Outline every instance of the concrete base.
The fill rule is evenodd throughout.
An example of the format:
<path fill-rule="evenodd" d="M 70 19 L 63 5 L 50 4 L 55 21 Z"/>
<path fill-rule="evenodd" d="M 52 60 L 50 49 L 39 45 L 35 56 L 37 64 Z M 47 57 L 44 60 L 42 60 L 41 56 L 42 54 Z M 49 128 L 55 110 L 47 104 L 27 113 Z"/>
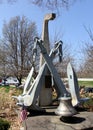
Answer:
<path fill-rule="evenodd" d="M 34 115 L 34 113 L 32 113 L 32 115 L 28 117 L 26 121 L 25 120 L 23 124 L 25 129 L 26 130 L 93 130 L 93 112 L 88 112 L 86 111 L 80 112 L 76 115 L 72 117 L 65 118 L 60 116 L 56 116 L 54 112 L 56 110 L 54 109 L 46 109 L 46 112 L 39 115 L 39 112 L 38 115 Z"/>

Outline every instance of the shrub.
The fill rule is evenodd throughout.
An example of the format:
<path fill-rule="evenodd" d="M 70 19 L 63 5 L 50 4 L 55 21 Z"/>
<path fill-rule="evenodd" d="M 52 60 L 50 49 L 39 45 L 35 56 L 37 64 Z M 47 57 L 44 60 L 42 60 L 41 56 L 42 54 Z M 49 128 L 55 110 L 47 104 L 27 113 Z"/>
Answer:
<path fill-rule="evenodd" d="M 9 122 L 4 120 L 0 119 L 0 130 L 7 130 L 11 127 L 10 126 Z"/>

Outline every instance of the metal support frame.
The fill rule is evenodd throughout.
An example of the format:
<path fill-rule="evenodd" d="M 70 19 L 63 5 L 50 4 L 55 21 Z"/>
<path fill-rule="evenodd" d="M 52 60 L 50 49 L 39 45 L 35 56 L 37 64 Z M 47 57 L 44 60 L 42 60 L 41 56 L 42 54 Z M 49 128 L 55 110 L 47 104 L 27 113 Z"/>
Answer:
<path fill-rule="evenodd" d="M 57 91 L 60 102 L 60 104 L 55 112 L 57 115 L 68 116 L 72 116 L 77 113 L 75 109 L 73 107 L 71 103 L 71 96 L 66 89 L 59 75 L 52 62 L 53 50 L 50 57 L 49 54 L 48 56 L 46 49 L 43 45 L 43 41 L 41 39 L 37 38 L 35 38 L 35 47 L 38 45 L 40 47 L 41 51 L 42 54 L 45 60 L 45 62 L 41 68 L 41 69 L 38 75 L 34 81 L 32 85 L 29 89 L 25 95 L 21 95 L 17 97 L 16 97 L 19 101 L 19 103 L 18 104 L 23 106 L 23 105 L 27 107 L 29 107 L 29 106 L 35 109 L 39 109 L 38 105 L 37 107 L 36 105 L 36 101 L 40 93 L 41 88 L 44 81 L 43 78 L 44 78 L 43 74 L 45 73 L 46 66 L 47 66 L 51 73 L 53 77 L 54 81 L 56 84 L 56 88 L 55 88 Z M 58 49 L 57 46 L 56 49 Z M 36 48 L 33 49 L 37 50 L 36 49 Z M 58 45 L 60 45 L 59 43 Z M 59 50 L 60 52 L 60 49 Z"/>
<path fill-rule="evenodd" d="M 52 74 L 57 87 L 59 99 L 60 101 L 60 103 L 56 111 L 54 112 L 58 115 L 64 116 L 68 117 L 66 116 L 70 117 L 68 116 L 72 116 L 76 114 L 77 114 L 77 112 L 72 105 L 71 101 L 71 97 L 69 93 L 66 89 L 60 77 L 57 72 L 57 71 L 54 66 L 51 60 L 48 55 L 46 50 L 43 45 L 43 41 L 37 38 L 35 38 L 35 44 L 36 42 L 39 46 L 41 50 L 41 52 L 44 58 L 49 69 Z"/>
<path fill-rule="evenodd" d="M 20 105 L 31 106 L 33 103 L 35 106 L 36 102 L 36 101 L 39 95 L 41 89 L 44 83 L 44 76 L 46 72 L 46 70 L 47 66 L 46 61 L 42 66 L 39 71 L 39 73 L 32 83 L 31 81 L 33 74 L 34 69 L 33 66 L 29 74 L 28 75 L 27 80 L 26 80 L 23 92 L 23 94 L 18 96 L 18 97 L 16 96 L 12 96 L 18 100 L 18 103 L 16 104 Z M 51 51 L 49 56 L 52 61 L 57 53 L 59 54 L 59 52 L 61 57 L 61 53 L 59 48 L 62 46 L 62 41 L 58 41 L 60 42 L 57 42 L 55 46 Z M 33 50 L 33 57 L 35 61 L 36 51 L 36 46 L 37 46 L 36 42 L 35 42 Z M 59 93 L 60 93 L 60 89 L 59 91 L 58 88 L 56 88 L 58 92 Z"/>

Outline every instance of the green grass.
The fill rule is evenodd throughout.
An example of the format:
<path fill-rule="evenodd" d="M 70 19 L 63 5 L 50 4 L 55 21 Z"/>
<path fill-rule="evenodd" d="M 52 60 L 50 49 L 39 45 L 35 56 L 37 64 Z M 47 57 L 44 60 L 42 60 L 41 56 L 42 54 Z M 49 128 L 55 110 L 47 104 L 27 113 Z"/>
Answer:
<path fill-rule="evenodd" d="M 78 84 L 79 82 L 79 86 L 92 87 L 93 87 L 93 81 L 79 81 Z"/>

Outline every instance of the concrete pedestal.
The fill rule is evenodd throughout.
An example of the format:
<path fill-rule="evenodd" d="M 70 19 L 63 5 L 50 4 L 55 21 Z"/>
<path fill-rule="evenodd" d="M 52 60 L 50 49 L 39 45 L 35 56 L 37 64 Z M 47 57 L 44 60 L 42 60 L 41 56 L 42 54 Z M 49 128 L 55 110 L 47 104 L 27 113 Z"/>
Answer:
<path fill-rule="evenodd" d="M 68 119 L 66 123 L 66 121 L 62 121 L 62 117 L 60 116 L 56 116 L 54 112 L 56 110 L 54 109 L 47 109 L 46 111 L 48 112 L 42 114 L 44 115 L 41 115 L 41 113 L 38 117 L 38 115 L 34 115 L 27 118 L 28 119 L 24 122 L 24 126 L 25 130 L 87 130 L 85 129 L 93 130 L 93 112 L 88 112 L 86 111 L 82 112 L 78 112 L 80 113 L 74 116 L 69 118 L 70 119 L 66 118 Z"/>

